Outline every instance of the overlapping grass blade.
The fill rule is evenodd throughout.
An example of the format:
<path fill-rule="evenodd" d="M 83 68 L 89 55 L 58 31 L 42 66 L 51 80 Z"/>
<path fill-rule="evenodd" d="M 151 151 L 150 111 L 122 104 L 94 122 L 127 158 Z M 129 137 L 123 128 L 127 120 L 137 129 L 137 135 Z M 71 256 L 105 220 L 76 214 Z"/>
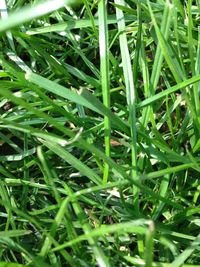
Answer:
<path fill-rule="evenodd" d="M 131 175 L 133 179 L 136 179 L 137 175 L 137 146 L 136 141 L 137 143 L 136 118 L 136 94 L 134 86 L 134 82 L 131 64 L 130 56 L 128 46 L 127 37 L 125 31 L 125 23 L 124 19 L 123 12 L 117 8 L 116 9 L 116 14 L 118 22 L 118 30 L 120 33 L 119 39 L 120 41 L 120 48 L 122 57 L 122 61 L 126 91 L 126 95 L 129 113 L 130 130 L 131 134 L 131 156 L 132 166 Z M 134 205 L 136 209 L 137 211 L 138 209 L 138 189 L 134 187 Z M 124 5 L 124 1 L 122 0 L 115 0 L 115 3 L 118 4 Z"/>

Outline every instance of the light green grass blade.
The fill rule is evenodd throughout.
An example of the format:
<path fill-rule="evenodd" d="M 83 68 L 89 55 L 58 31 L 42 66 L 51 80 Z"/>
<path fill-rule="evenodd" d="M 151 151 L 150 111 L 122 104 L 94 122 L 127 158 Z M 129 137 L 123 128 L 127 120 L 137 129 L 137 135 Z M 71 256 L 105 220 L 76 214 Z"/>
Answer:
<path fill-rule="evenodd" d="M 31 234 L 31 231 L 27 230 L 10 230 L 8 231 L 1 231 L 0 234 L 0 238 L 3 237 L 17 237 Z"/>
<path fill-rule="evenodd" d="M 162 66 L 163 62 L 163 55 L 161 52 L 161 47 L 159 43 L 158 44 L 156 50 L 155 57 L 153 62 L 153 66 L 150 78 L 149 83 L 145 85 L 148 96 L 153 96 L 157 90 L 157 88 L 160 76 Z M 170 26 L 172 18 L 172 7 L 168 0 L 167 2 L 166 0 L 166 4 L 164 9 L 160 31 L 162 32 L 166 39 L 168 38 Z M 146 128 L 148 122 L 151 117 L 151 121 L 152 125 L 156 125 L 153 116 L 153 111 L 151 106 L 150 106 L 145 109 L 144 109 L 143 113 L 144 127 Z M 144 76 L 144 81 L 145 83 L 146 79 Z M 147 88 L 148 84 L 150 86 Z"/>
<path fill-rule="evenodd" d="M 95 36 L 98 37 L 98 33 L 96 28 L 94 16 L 93 17 L 92 11 L 88 2 L 88 0 L 82 0 L 83 4 L 84 4 L 89 16 L 90 20 L 89 20 L 94 32 Z M 99 12 L 99 16 L 100 18 L 100 14 Z M 103 20 L 102 21 L 103 23 Z"/>
<path fill-rule="evenodd" d="M 26 266 L 21 264 L 15 263 L 13 263 L 9 262 L 11 263 L 5 262 L 0 262 L 0 267 L 24 267 Z"/>
<path fill-rule="evenodd" d="M 197 51 L 195 67 L 195 73 L 197 76 L 200 72 L 200 27 L 198 27 L 198 42 Z M 196 106 L 197 114 L 199 117 L 200 111 L 200 96 L 199 98 L 200 90 L 200 83 L 197 83 L 197 87 L 194 87 L 194 95 Z"/>
<path fill-rule="evenodd" d="M 136 266 L 144 266 L 145 264 L 144 260 L 140 259 L 141 258 L 136 258 L 129 256 L 124 256 L 125 259 L 130 263 L 135 265 Z M 163 262 L 153 262 L 152 265 L 152 267 L 170 267 L 171 265 L 172 264 L 165 262 L 167 263 Z M 182 267 L 200 267 L 200 265 L 187 264 L 183 264 Z"/>
<path fill-rule="evenodd" d="M 175 92 L 181 89 L 183 89 L 190 85 L 199 81 L 200 79 L 200 75 L 198 75 L 193 77 L 189 79 L 188 79 L 183 82 L 178 83 L 177 85 L 173 86 L 172 87 L 165 90 L 153 96 L 146 99 L 140 103 L 137 104 L 137 108 L 141 108 L 149 105 L 156 101 L 165 97 L 170 94 Z"/>
<path fill-rule="evenodd" d="M 153 264 L 153 257 L 154 253 L 153 250 L 154 246 L 154 242 L 153 238 L 154 238 L 155 227 L 153 221 L 150 221 L 149 224 L 148 231 L 147 229 L 145 240 L 146 241 L 145 244 L 145 267 L 151 267 L 153 266 L 152 262 Z"/>
<path fill-rule="evenodd" d="M 116 14 L 118 22 L 118 30 L 120 33 L 119 39 L 120 41 L 120 47 L 122 58 L 122 63 L 124 75 L 125 84 L 126 88 L 126 96 L 128 105 L 129 113 L 129 117 L 131 136 L 131 151 L 132 171 L 131 169 L 132 174 L 131 174 L 133 179 L 136 179 L 137 175 L 137 146 L 136 141 L 137 143 L 136 122 L 136 92 L 135 92 L 133 76 L 131 63 L 129 51 L 128 46 L 127 37 L 125 31 L 125 24 L 123 12 L 117 8 L 116 9 Z M 138 210 L 138 193 L 139 193 L 137 188 L 134 188 L 133 193 L 134 191 L 134 205 L 136 210 Z M 120 5 L 124 5 L 124 1 L 122 0 L 115 0 L 115 3 Z"/>
<path fill-rule="evenodd" d="M 5 0 L 1 0 L 0 5 L 0 9 L 1 19 L 3 20 L 7 20 L 8 18 L 7 5 Z M 9 44 L 12 50 L 15 51 L 15 46 L 12 33 L 10 32 L 12 31 L 7 31 L 6 33 L 8 41 Z"/>
<path fill-rule="evenodd" d="M 117 232 L 118 234 L 129 233 L 145 234 L 147 231 L 145 224 L 149 222 L 147 221 L 141 220 L 143 219 L 136 221 L 131 221 L 127 223 L 123 223 L 112 225 L 103 225 L 87 234 L 80 236 L 76 239 L 63 244 L 55 248 L 54 247 L 54 251 L 60 250 L 70 246 L 73 244 L 78 243 L 82 241 L 86 240 L 91 237 L 104 236 L 105 236 L 108 234 L 114 233 Z M 144 226 L 141 225 L 144 224 Z"/>
<path fill-rule="evenodd" d="M 66 6 L 64 5 L 70 4 L 71 0 L 58 0 L 56 3 L 52 1 L 46 1 L 45 3 L 41 1 L 40 3 L 31 7 L 25 7 L 23 8 L 19 11 L 17 11 L 9 16 L 7 19 L 3 20 L 0 21 L 0 32 L 3 32 L 8 30 L 14 27 L 16 27 L 22 24 L 31 20 L 50 13 L 60 8 Z M 23 17 L 22 15 L 23 13 Z"/>
<path fill-rule="evenodd" d="M 80 29 L 94 26 L 90 19 L 78 19 L 76 20 L 70 20 L 63 23 L 57 23 L 50 26 L 46 26 L 38 28 L 33 28 L 29 30 L 26 32 L 28 35 L 39 34 L 54 32 L 59 32 L 66 31 L 74 29 Z M 108 25 L 117 23 L 116 17 L 113 15 L 108 15 L 107 22 Z M 132 21 L 133 17 L 132 15 L 125 15 L 125 21 Z M 99 22 L 97 18 L 94 18 L 94 25 L 97 26 L 98 26 Z"/>
<path fill-rule="evenodd" d="M 5 223 L 4 227 L 5 231 L 8 231 L 10 228 L 10 224 L 15 231 L 16 228 L 14 221 L 13 223 L 12 217 L 12 213 L 11 209 L 10 209 L 12 205 L 11 202 L 9 195 L 9 193 L 8 189 L 3 181 L 0 181 L 0 195 L 2 200 L 5 204 L 4 203 L 4 207 L 6 211 L 8 216 L 7 217 L 6 223 Z"/>
<path fill-rule="evenodd" d="M 188 43 L 190 44 L 188 48 L 189 48 L 190 62 L 192 74 L 193 76 L 198 74 L 200 74 L 195 71 L 195 49 L 193 35 L 194 27 L 192 17 L 192 2 L 193 1 L 189 0 L 187 5 L 188 11 Z M 200 105 L 198 87 L 198 82 L 196 85 L 196 82 L 193 86 L 193 94 L 191 94 L 192 100 L 196 110 L 196 111 L 198 115 L 199 105 Z M 198 62 L 198 57 L 197 60 Z"/>
<path fill-rule="evenodd" d="M 100 59 L 101 81 L 102 92 L 103 96 L 103 103 L 109 110 L 110 108 L 110 89 L 109 68 L 109 58 L 108 39 L 107 18 L 107 6 L 106 1 L 102 0 L 100 0 L 99 5 L 98 3 L 99 23 L 99 39 Z M 105 133 L 104 137 L 105 141 L 105 152 L 106 156 L 110 157 L 110 142 L 111 126 L 110 119 L 107 115 L 104 118 L 104 129 Z M 105 164 L 104 168 L 103 181 L 105 183 L 107 183 L 109 175 L 109 165 Z"/>
<path fill-rule="evenodd" d="M 40 161 L 42 165 L 42 168 L 41 168 L 44 175 L 45 184 L 51 188 L 52 188 L 52 192 L 58 204 L 62 203 L 61 202 L 61 197 L 56 187 L 55 180 L 59 178 L 57 177 L 56 176 L 54 171 L 53 173 L 52 166 L 51 167 L 50 163 L 47 158 L 45 158 L 44 154 L 41 147 L 38 147 L 37 150 L 37 154 Z"/>
<path fill-rule="evenodd" d="M 138 3 L 137 8 L 137 12 L 138 26 L 137 38 L 135 50 L 135 54 L 133 67 L 133 71 L 134 85 L 136 88 L 138 80 L 139 66 L 139 60 L 141 47 L 142 37 L 141 39 L 142 31 L 142 14 L 140 5 Z"/>

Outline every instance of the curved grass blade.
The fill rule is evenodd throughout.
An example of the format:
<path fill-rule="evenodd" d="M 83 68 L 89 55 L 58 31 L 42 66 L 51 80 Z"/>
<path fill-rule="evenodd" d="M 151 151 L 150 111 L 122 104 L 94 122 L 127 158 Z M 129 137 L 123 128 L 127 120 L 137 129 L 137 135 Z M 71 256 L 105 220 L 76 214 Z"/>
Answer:
<path fill-rule="evenodd" d="M 88 239 L 88 238 L 92 237 L 103 236 L 101 237 L 108 235 L 106 234 L 111 234 L 116 232 L 118 234 L 132 233 L 137 234 L 145 234 L 147 231 L 146 223 L 147 225 L 149 222 L 149 221 L 141 219 L 142 220 L 137 220 L 128 222 L 110 225 L 101 225 L 99 228 L 95 229 L 92 231 L 90 233 L 79 236 L 78 238 L 65 243 L 59 246 L 54 248 L 53 251 L 57 251 L 63 249 L 67 247 L 69 247 L 73 244 L 75 244 Z"/>
<path fill-rule="evenodd" d="M 22 24 L 31 20 L 48 14 L 63 7 L 71 2 L 71 0 L 60 0 L 56 1 L 48 1 L 42 2 L 42 1 L 38 4 L 31 7 L 31 6 L 26 7 L 22 8 L 18 11 L 16 11 L 12 14 L 6 19 L 4 20 L 0 20 L 0 32 L 3 32 L 8 30 L 14 27 L 16 27 Z"/>

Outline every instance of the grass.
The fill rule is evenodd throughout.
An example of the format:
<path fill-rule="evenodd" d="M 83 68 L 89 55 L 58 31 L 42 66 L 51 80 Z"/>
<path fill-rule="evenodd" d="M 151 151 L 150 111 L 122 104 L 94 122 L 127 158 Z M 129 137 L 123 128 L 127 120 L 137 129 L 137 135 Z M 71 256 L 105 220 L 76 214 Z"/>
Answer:
<path fill-rule="evenodd" d="M 0 23 L 1 45 L 0 62 L 0 246 L 0 267 L 45 266 L 92 266 L 199 267 L 200 259 L 200 195 L 199 175 L 200 171 L 200 67 L 200 31 L 199 22 L 200 1 L 160 0 L 155 1 L 121 0 L 110 1 L 96 0 L 71 1 L 67 0 L 47 1 L 1 0 L 0 5 L 1 18 Z"/>

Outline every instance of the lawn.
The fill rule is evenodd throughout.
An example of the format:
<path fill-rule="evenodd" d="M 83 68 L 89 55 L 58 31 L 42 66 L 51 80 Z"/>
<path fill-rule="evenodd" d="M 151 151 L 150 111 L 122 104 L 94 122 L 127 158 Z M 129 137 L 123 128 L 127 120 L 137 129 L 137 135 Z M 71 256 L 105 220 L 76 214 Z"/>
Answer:
<path fill-rule="evenodd" d="M 0 174 L 0 267 L 68 267 L 86 267 L 90 266 L 111 267 L 139 266 L 150 267 L 200 267 L 200 98 L 200 1 L 162 0 L 55 0 L 0 0 Z"/>

